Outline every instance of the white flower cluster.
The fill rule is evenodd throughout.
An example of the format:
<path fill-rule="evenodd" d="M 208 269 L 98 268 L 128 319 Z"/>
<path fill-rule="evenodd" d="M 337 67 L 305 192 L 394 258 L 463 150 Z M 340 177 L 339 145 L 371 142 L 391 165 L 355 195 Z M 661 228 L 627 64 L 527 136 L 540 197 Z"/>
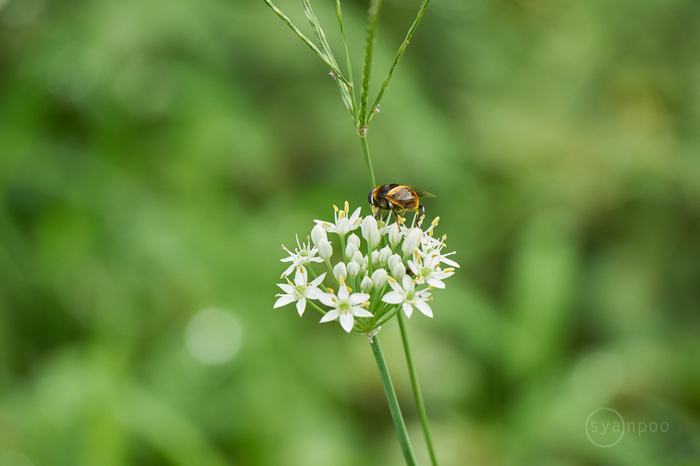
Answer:
<path fill-rule="evenodd" d="M 424 232 L 419 226 L 409 228 L 403 225 L 378 223 L 373 214 L 362 218 L 358 207 L 351 215 L 347 201 L 343 211 L 335 207 L 334 222 L 317 220 L 306 243 L 300 243 L 297 236 L 297 247 L 293 253 L 283 246 L 288 256 L 280 261 L 292 263 L 281 275 L 288 283 L 277 284 L 285 293 L 277 295 L 276 308 L 295 302 L 299 315 L 303 314 L 308 302 L 323 315 L 321 323 L 338 319 L 343 329 L 348 333 L 354 328 L 358 331 L 372 335 L 401 309 L 410 318 L 415 308 L 430 318 L 433 314 L 429 304 L 432 300 L 431 290 L 445 287 L 443 280 L 451 276 L 459 265 L 448 257 L 455 252 L 443 254 L 445 235 L 440 239 L 433 238 L 433 229 L 438 224 L 438 216 Z M 311 267 L 313 263 L 324 263 L 332 276 L 338 292 L 323 283 L 327 273 L 316 275 Z M 335 245 L 339 259 L 333 264 L 334 246 L 328 238 L 329 234 L 337 236 L 339 244 Z M 293 283 L 288 278 L 293 272 L 295 277 Z M 351 233 L 359 228 L 361 236 Z M 309 273 L 313 278 L 309 282 Z"/>

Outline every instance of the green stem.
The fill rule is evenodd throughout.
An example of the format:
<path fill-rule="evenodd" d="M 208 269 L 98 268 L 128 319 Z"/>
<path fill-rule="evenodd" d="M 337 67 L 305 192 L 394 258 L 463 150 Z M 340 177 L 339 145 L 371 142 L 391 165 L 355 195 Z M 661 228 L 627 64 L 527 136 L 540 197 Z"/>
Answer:
<path fill-rule="evenodd" d="M 370 344 L 377 363 L 378 368 L 389 406 L 391 414 L 399 439 L 400 444 L 405 458 L 406 464 L 410 466 L 415 466 L 417 463 L 415 457 L 397 399 L 380 345 L 377 336 L 370 338 Z"/>
<path fill-rule="evenodd" d="M 377 186 L 376 183 L 370 155 L 369 150 L 368 144 L 366 136 L 362 136 L 361 139 L 364 155 L 365 162 L 369 180 L 370 186 L 371 189 Z"/>
<path fill-rule="evenodd" d="M 369 116 L 367 110 L 368 92 L 372 62 L 372 58 L 376 32 L 380 9 L 382 4 L 382 0 L 370 0 L 368 15 L 364 57 L 362 81 L 360 99 L 360 112 L 359 116 L 360 130 L 365 126 Z"/>
<path fill-rule="evenodd" d="M 437 460 L 433 445 L 429 427 L 427 415 L 411 354 L 410 347 L 404 321 L 405 317 L 403 312 L 399 309 L 398 318 L 403 345 L 413 391 L 426 442 L 433 466 L 437 466 Z"/>

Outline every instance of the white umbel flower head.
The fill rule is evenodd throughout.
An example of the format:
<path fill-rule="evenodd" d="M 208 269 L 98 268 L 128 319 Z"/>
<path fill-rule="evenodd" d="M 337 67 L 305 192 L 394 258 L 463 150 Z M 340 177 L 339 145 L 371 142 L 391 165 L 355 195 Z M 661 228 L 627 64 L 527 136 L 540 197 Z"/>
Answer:
<path fill-rule="evenodd" d="M 339 288 L 337 296 L 331 293 L 325 293 L 321 295 L 320 300 L 323 304 L 332 308 L 328 313 L 326 313 L 320 321 L 322 323 L 332 321 L 338 319 L 343 329 L 348 333 L 353 329 L 355 317 L 373 317 L 371 313 L 362 307 L 363 304 L 368 303 L 370 295 L 366 293 L 351 293 L 350 289 L 343 284 Z"/>
<path fill-rule="evenodd" d="M 308 278 L 306 269 L 300 265 L 297 269 L 294 280 L 294 285 L 290 282 L 286 284 L 277 284 L 286 294 L 278 294 L 279 299 L 275 302 L 274 309 L 297 301 L 296 307 L 300 316 L 304 313 L 307 299 L 313 299 L 318 300 L 324 293 L 318 288 L 327 273 L 322 274 L 310 283 L 307 282 Z"/>
<path fill-rule="evenodd" d="M 320 322 L 338 320 L 344 331 L 349 332 L 354 328 L 370 337 L 399 311 L 410 317 L 415 308 L 429 317 L 433 315 L 430 303 L 434 289 L 445 288 L 444 280 L 451 276 L 458 265 L 452 258 L 454 252 L 444 253 L 446 236 L 433 237 L 439 218 L 435 219 L 425 231 L 420 224 L 399 228 L 404 219 L 399 214 L 393 223 L 388 223 L 391 216 L 384 221 L 373 215 L 361 216 L 359 207 L 351 213 L 349 205 L 346 201 L 342 210 L 334 206 L 335 214 L 332 222 L 316 220 L 307 241 L 303 245 L 297 237 L 297 247 L 293 253 L 283 246 L 288 256 L 281 261 L 291 263 L 282 276 L 287 283 L 277 285 L 285 292 L 276 296 L 275 308 L 295 303 L 299 314 L 303 315 L 308 299 L 314 308 L 324 315 Z M 309 275 L 314 278 L 313 263 L 324 263 L 328 271 L 309 283 Z M 333 280 L 337 293 L 322 284 L 324 279 Z M 337 241 L 332 235 L 338 235 L 341 239 L 331 247 L 331 240 Z M 295 269 L 296 274 L 292 283 L 290 275 Z"/>

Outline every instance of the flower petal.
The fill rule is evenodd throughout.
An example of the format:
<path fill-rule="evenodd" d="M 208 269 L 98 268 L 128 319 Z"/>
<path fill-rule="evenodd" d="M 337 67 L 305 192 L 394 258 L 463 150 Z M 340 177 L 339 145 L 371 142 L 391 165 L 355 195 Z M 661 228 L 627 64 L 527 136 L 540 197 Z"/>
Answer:
<path fill-rule="evenodd" d="M 322 302 L 323 304 L 327 306 L 334 307 L 336 303 L 337 298 L 333 294 L 329 293 L 323 293 L 322 295 L 318 297 L 318 300 Z"/>
<path fill-rule="evenodd" d="M 323 280 L 325 277 L 326 273 L 325 272 L 323 273 L 311 282 L 311 286 L 317 287 Z"/>
<path fill-rule="evenodd" d="M 391 304 L 397 304 L 403 302 L 404 298 L 403 299 L 403 295 L 396 291 L 391 291 L 384 295 L 381 300 L 384 302 Z"/>
<path fill-rule="evenodd" d="M 433 317 L 432 309 L 430 307 L 425 301 L 416 301 L 415 303 L 415 307 L 421 312 L 428 317 Z"/>
<path fill-rule="evenodd" d="M 296 297 L 289 295 L 282 295 L 276 302 L 273 308 L 277 308 L 283 306 L 284 306 L 293 302 L 296 301 Z"/>
<path fill-rule="evenodd" d="M 428 285 L 432 286 L 436 288 L 444 289 L 445 285 L 441 280 L 433 278 L 428 278 L 425 280 L 428 284 Z"/>
<path fill-rule="evenodd" d="M 304 298 L 302 298 L 297 301 L 297 305 L 296 305 L 299 315 L 302 316 L 305 310 L 306 304 L 306 299 Z"/>
<path fill-rule="evenodd" d="M 311 288 L 307 288 L 306 294 L 306 298 L 308 299 L 312 299 L 319 300 L 323 296 L 324 292 L 317 288 L 313 288 L 309 287 Z"/>
<path fill-rule="evenodd" d="M 357 317 L 373 317 L 373 314 L 365 309 L 361 307 L 356 306 L 352 308 L 352 314 Z"/>
<path fill-rule="evenodd" d="M 287 284 L 277 284 L 277 286 L 281 288 L 285 293 L 290 294 L 294 294 L 295 288 L 293 285 Z"/>
<path fill-rule="evenodd" d="M 369 300 L 371 296 L 370 295 L 366 293 L 359 292 L 357 293 L 353 293 L 353 294 L 349 296 L 348 300 L 349 302 L 352 306 L 356 305 L 361 304 Z"/>
<path fill-rule="evenodd" d="M 413 310 L 413 306 L 409 303 L 407 302 L 403 302 L 403 305 L 402 305 L 404 313 L 406 314 L 406 316 L 410 318 L 412 314 Z"/>
<path fill-rule="evenodd" d="M 340 314 L 339 319 L 341 325 L 345 331 L 349 333 L 352 329 L 354 324 L 354 316 L 349 313 L 345 312 Z"/>
<path fill-rule="evenodd" d="M 330 311 L 321 318 L 320 323 L 330 322 L 331 321 L 336 320 L 339 316 L 339 312 L 337 309 L 333 309 Z"/>

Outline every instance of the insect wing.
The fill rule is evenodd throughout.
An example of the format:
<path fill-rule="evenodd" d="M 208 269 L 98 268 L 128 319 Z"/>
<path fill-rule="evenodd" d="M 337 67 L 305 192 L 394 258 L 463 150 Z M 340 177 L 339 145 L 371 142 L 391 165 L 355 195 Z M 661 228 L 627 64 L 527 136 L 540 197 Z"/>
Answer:
<path fill-rule="evenodd" d="M 416 194 L 417 196 L 422 197 L 430 198 L 434 198 L 437 197 L 433 194 L 417 188 L 409 186 L 409 188 L 413 190 Z"/>

